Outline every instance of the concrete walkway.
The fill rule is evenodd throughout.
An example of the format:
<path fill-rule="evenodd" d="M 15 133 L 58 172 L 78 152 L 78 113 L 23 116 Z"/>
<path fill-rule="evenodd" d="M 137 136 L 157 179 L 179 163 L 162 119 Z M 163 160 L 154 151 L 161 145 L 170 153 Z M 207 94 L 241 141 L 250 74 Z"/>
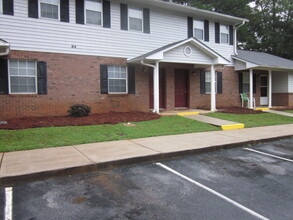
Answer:
<path fill-rule="evenodd" d="M 276 114 L 285 116 L 289 117 L 293 117 L 293 114 L 288 112 L 281 111 L 271 110 L 264 110 L 264 112 L 266 112 Z"/>
<path fill-rule="evenodd" d="M 293 124 L 282 125 L 243 129 L 239 130 L 217 131 L 154 137 L 129 140 L 96 143 L 73 146 L 60 147 L 16 152 L 0 153 L 0 184 L 5 185 L 19 182 L 78 173 L 95 171 L 100 169 L 109 168 L 117 166 L 162 159 L 179 156 L 227 147 L 236 146 L 251 143 L 258 141 L 274 139 L 284 137 L 293 137 Z"/>
<path fill-rule="evenodd" d="M 244 128 L 244 124 L 232 122 L 233 121 L 229 121 L 216 118 L 203 115 L 186 115 L 182 117 L 184 117 L 195 120 L 210 124 L 220 127 L 224 130 L 228 130 L 235 129 Z"/>

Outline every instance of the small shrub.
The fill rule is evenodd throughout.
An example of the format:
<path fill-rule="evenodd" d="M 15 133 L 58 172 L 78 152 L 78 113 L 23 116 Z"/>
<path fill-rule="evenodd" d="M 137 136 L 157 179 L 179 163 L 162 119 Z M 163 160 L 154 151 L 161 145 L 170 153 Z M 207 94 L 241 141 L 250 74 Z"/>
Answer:
<path fill-rule="evenodd" d="M 74 117 L 79 117 L 88 116 L 91 111 L 91 107 L 90 107 L 86 105 L 80 104 L 76 104 L 71 106 L 70 106 L 68 111 L 69 115 L 69 116 Z"/>

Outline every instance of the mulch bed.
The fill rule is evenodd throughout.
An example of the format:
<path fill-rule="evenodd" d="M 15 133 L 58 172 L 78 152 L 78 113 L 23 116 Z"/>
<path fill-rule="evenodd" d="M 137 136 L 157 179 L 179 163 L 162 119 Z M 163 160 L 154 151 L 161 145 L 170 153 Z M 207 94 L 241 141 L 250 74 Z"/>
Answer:
<path fill-rule="evenodd" d="M 152 113 L 136 112 L 109 112 L 111 113 L 92 114 L 88 116 L 76 118 L 67 116 L 62 116 L 40 117 L 28 117 L 24 118 L 14 119 L 7 120 L 8 124 L 0 124 L 0 129 L 14 130 L 18 130 L 30 128 L 47 127 L 71 126 L 99 125 L 106 124 L 116 124 L 122 122 L 135 122 L 152 120 L 160 118 L 160 115 Z"/>
<path fill-rule="evenodd" d="M 239 114 L 257 114 L 264 113 L 260 110 L 255 110 L 246 108 L 234 107 L 230 107 L 232 108 L 227 108 L 219 109 L 218 112 L 224 113 Z"/>

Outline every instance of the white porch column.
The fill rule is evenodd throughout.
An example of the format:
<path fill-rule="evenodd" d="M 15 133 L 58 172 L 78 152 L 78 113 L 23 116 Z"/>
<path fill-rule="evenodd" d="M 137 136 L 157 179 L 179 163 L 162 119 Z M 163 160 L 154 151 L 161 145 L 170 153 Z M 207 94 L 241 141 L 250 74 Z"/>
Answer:
<path fill-rule="evenodd" d="M 215 83 L 216 83 L 215 80 L 215 69 L 213 64 L 211 67 L 211 111 L 215 111 L 216 109 L 216 98 Z"/>
<path fill-rule="evenodd" d="M 269 70 L 268 77 L 268 107 L 271 108 L 272 108 L 272 70 Z"/>
<path fill-rule="evenodd" d="M 159 62 L 157 61 L 156 60 L 155 64 L 153 80 L 153 90 L 154 92 L 153 91 L 154 98 L 153 96 L 154 104 L 154 111 L 157 113 L 159 113 Z"/>
<path fill-rule="evenodd" d="M 249 108 L 251 108 L 252 110 L 253 106 L 253 69 L 249 69 L 249 73 L 250 79 L 249 77 L 250 81 L 250 91 L 249 89 L 250 93 L 250 97 Z"/>

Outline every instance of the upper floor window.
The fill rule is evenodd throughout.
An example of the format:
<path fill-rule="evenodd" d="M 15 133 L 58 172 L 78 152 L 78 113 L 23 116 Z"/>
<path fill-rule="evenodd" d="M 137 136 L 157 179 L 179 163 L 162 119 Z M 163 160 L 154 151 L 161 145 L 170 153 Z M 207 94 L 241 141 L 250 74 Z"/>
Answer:
<path fill-rule="evenodd" d="M 58 20 L 59 18 L 60 4 L 60 0 L 40 0 L 40 17 L 45 18 L 54 19 Z"/>
<path fill-rule="evenodd" d="M 195 20 L 193 21 L 194 31 L 194 37 L 200 40 L 203 40 L 204 38 L 204 21 L 202 20 Z"/>
<path fill-rule="evenodd" d="M 101 0 L 85 0 L 85 12 L 86 16 L 85 16 L 87 25 L 88 24 L 101 25 L 102 25 L 102 4 Z"/>
<path fill-rule="evenodd" d="M 129 30 L 133 30 L 142 32 L 143 28 L 143 12 L 142 8 L 130 6 L 128 11 L 129 17 Z"/>
<path fill-rule="evenodd" d="M 9 80 L 9 93 L 12 94 L 36 94 L 37 92 L 37 62 L 35 61 L 21 60 L 9 60 L 8 64 Z"/>
<path fill-rule="evenodd" d="M 223 43 L 228 44 L 229 42 L 229 26 L 227 25 L 220 25 L 220 35 L 221 43 Z"/>

